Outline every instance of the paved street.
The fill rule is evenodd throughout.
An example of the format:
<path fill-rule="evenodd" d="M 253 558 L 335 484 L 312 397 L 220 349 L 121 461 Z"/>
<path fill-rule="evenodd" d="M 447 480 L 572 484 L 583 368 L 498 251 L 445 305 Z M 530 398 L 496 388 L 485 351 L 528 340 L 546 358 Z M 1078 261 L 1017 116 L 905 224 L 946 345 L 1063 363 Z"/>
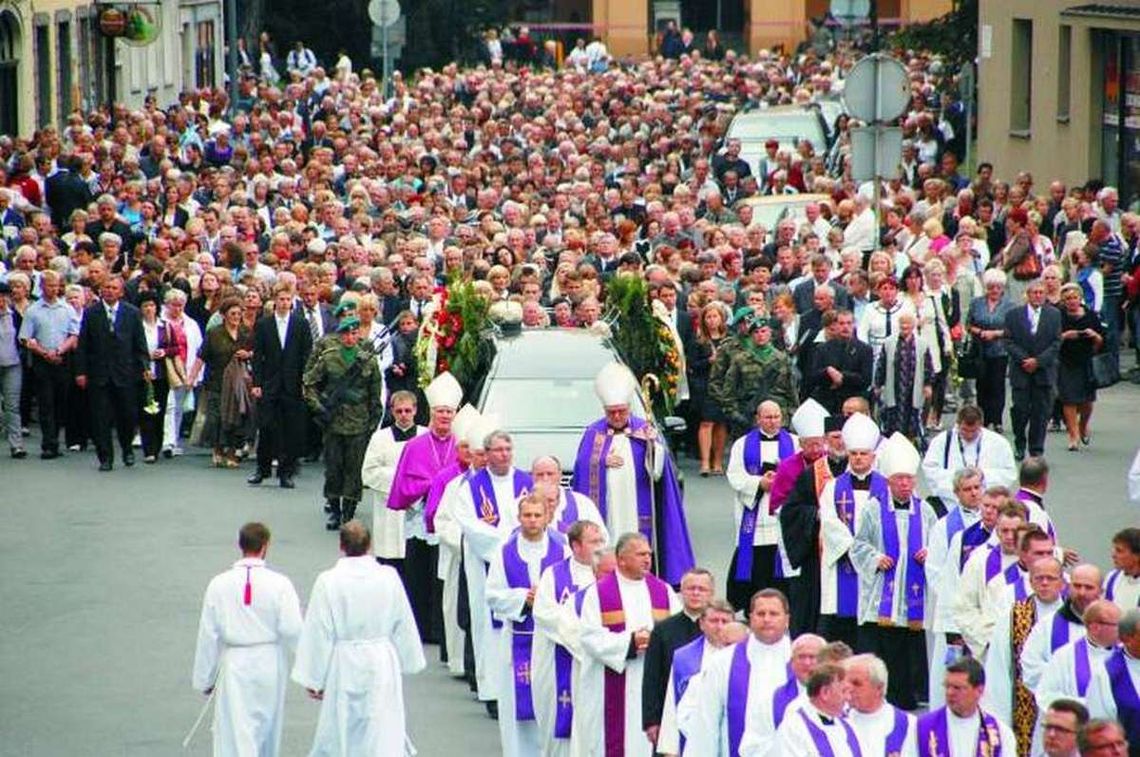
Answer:
<path fill-rule="evenodd" d="M 318 571 L 337 558 L 336 538 L 323 530 L 319 501 L 319 470 L 310 465 L 292 492 L 246 486 L 248 471 L 211 470 L 201 455 L 102 474 L 95 473 L 93 455 L 74 455 L 46 464 L 32 456 L 25 461 L 0 460 L 0 501 L 6 521 L 0 541 L 0 755 L 174 755 L 203 700 L 189 688 L 189 680 L 201 593 L 210 577 L 236 559 L 235 540 L 238 525 L 253 518 L 267 522 L 275 533 L 269 561 L 292 578 L 304 602 Z M 1126 383 L 1104 393 L 1095 413 L 1093 447 L 1079 454 L 1065 452 L 1063 436 L 1051 435 L 1048 449 L 1055 473 L 1048 503 L 1065 543 L 1106 566 L 1108 535 L 1140 519 L 1124 499 L 1126 470 L 1139 439 L 1140 388 Z M 407 682 L 411 734 L 422 755 L 440 755 L 458 746 L 471 754 L 495 754 L 498 732 L 462 684 L 447 679 L 432 647 L 429 671 Z M 688 477 L 688 516 L 699 558 L 723 580 L 733 540 L 728 492 L 723 479 L 701 479 Z M 285 754 L 306 754 L 315 727 L 317 707 L 292 685 L 286 710 Z M 202 730 L 189 754 L 209 754 L 210 733 Z"/>

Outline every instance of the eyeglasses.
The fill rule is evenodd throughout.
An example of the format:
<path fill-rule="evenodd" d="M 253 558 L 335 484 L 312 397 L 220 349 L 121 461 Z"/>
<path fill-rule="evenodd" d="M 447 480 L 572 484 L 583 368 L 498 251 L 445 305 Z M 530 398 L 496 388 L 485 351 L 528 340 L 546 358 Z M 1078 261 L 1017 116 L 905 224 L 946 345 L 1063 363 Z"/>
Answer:
<path fill-rule="evenodd" d="M 1045 731 L 1052 731 L 1067 734 L 1076 734 L 1078 730 L 1065 727 L 1061 725 L 1046 723 L 1043 727 Z"/>

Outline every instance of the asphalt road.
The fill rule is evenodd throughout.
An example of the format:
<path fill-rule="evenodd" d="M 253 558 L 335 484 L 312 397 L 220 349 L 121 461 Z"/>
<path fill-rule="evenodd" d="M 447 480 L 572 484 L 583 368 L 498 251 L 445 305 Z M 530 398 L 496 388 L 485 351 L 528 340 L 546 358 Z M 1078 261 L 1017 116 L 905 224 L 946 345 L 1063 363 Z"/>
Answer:
<path fill-rule="evenodd" d="M 320 512 L 318 468 L 309 465 L 292 492 L 268 486 L 256 490 L 243 482 L 249 470 L 212 470 L 200 454 L 99 475 L 92 454 L 74 454 L 53 462 L 39 461 L 32 443 L 27 461 L 0 460 L 0 506 L 5 517 L 0 543 L 0 755 L 176 755 L 204 699 L 189 684 L 201 595 L 209 579 L 236 559 L 236 530 L 252 518 L 267 522 L 275 534 L 268 560 L 293 579 L 304 603 L 317 573 L 337 559 L 336 537 L 324 531 Z M 1102 566 L 1108 565 L 1109 538 L 1116 529 L 1140 522 L 1137 511 L 1125 502 L 1125 473 L 1140 439 L 1140 387 L 1124 383 L 1103 393 L 1096 409 L 1092 447 L 1078 454 L 1066 452 L 1063 434 L 1050 436 L 1047 451 L 1055 473 L 1047 502 L 1063 541 Z M 497 730 L 463 684 L 447 679 L 434 647 L 428 650 L 429 670 L 406 681 L 411 735 L 423 756 L 443 755 L 458 747 L 470 754 L 495 754 L 498 749 Z M 723 580 L 733 542 L 730 493 L 723 478 L 698 479 L 686 460 L 688 519 L 699 560 Z M 285 755 L 307 754 L 319 708 L 292 685 L 286 705 Z M 188 754 L 209 755 L 210 734 L 203 729 Z"/>

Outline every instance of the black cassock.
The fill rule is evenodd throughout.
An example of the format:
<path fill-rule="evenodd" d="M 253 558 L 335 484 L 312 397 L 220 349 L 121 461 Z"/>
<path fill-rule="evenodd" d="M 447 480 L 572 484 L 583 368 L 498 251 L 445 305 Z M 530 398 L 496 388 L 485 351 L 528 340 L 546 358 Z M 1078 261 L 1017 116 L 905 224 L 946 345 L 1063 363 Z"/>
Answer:
<path fill-rule="evenodd" d="M 793 638 L 803 633 L 815 633 L 818 628 L 820 600 L 820 536 L 819 503 L 815 488 L 814 465 L 808 465 L 797 479 L 793 488 L 779 511 L 779 516 L 786 553 L 793 568 L 800 568 L 800 575 L 789 579 L 788 589 L 791 614 L 790 633 Z M 834 459 L 829 456 L 828 463 L 833 476 L 841 474 L 846 468 L 846 458 Z"/>

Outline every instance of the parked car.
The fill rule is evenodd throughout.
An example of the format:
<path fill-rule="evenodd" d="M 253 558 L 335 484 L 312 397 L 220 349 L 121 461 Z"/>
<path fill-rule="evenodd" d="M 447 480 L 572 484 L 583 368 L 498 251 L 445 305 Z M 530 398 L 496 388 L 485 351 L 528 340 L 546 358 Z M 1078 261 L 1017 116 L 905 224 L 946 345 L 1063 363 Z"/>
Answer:
<path fill-rule="evenodd" d="M 799 143 L 804 140 L 810 141 L 817 155 L 825 155 L 829 147 L 828 128 L 819 107 L 788 105 L 743 112 L 735 116 L 728 127 L 725 139 L 739 139 L 741 143 L 741 157 L 747 161 L 754 175 L 759 175 L 760 160 L 765 156 L 765 143 L 770 139 L 777 139 L 781 149 L 794 153 Z"/>
<path fill-rule="evenodd" d="M 771 234 L 774 230 L 778 222 L 786 218 L 801 219 L 805 217 L 805 206 L 811 203 L 822 203 L 830 201 L 830 196 L 825 194 L 795 194 L 793 195 L 775 195 L 746 197 L 738 201 L 735 207 L 748 204 L 753 210 L 753 222 L 762 224 Z"/>
<path fill-rule="evenodd" d="M 544 455 L 555 455 L 562 466 L 564 485 L 570 482 L 579 443 L 584 428 L 601 417 L 603 412 L 594 390 L 594 378 L 603 366 L 620 358 L 609 340 L 583 330 L 552 328 L 499 336 L 494 339 L 494 357 L 474 396 L 478 397 L 476 407 L 481 413 L 498 415 L 500 425 L 512 435 L 516 465 L 527 469 L 535 458 Z M 669 434 L 684 431 L 684 420 L 670 417 L 658 420 Z M 641 397 L 637 396 L 631 404 L 631 414 L 641 418 L 647 416 Z"/>

